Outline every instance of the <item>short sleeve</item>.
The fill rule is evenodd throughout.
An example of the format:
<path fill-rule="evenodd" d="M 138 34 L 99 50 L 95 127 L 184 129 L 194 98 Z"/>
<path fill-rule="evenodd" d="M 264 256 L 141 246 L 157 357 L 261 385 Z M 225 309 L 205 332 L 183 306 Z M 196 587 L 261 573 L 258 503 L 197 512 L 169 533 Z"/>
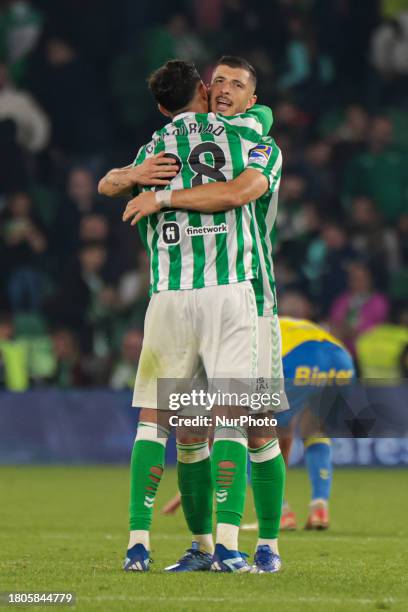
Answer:
<path fill-rule="evenodd" d="M 256 119 L 260 123 L 262 127 L 262 135 L 267 136 L 272 126 L 273 122 L 273 115 L 272 110 L 268 106 L 255 104 L 252 108 L 248 110 L 245 114 Z"/>
<path fill-rule="evenodd" d="M 216 115 L 217 119 L 236 131 L 240 137 L 254 144 L 260 141 L 263 137 L 267 135 L 272 125 L 273 120 L 272 111 L 269 107 L 258 105 L 256 105 L 246 112 L 232 116 Z"/>
<path fill-rule="evenodd" d="M 146 145 L 143 145 L 139 150 L 132 164 L 133 168 L 134 167 L 141 164 L 146 158 Z M 135 185 L 132 190 L 132 196 L 135 197 L 139 194 L 141 190 L 139 186 Z"/>
<path fill-rule="evenodd" d="M 132 165 L 134 167 L 141 164 L 146 158 L 146 147 L 144 144 L 139 150 L 134 160 Z"/>
<path fill-rule="evenodd" d="M 267 177 L 269 185 L 269 189 L 271 193 L 278 191 L 279 187 L 282 169 L 282 156 L 280 148 L 277 145 L 273 139 L 266 139 L 258 144 L 250 151 L 248 161 L 247 168 L 251 168 L 260 171 L 263 175 Z"/>

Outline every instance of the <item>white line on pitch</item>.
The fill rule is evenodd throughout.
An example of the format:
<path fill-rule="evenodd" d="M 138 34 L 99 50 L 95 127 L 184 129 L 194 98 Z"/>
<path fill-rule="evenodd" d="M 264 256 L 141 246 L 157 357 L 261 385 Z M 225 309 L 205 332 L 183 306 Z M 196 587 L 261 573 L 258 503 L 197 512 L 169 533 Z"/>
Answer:
<path fill-rule="evenodd" d="M 365 542 L 392 541 L 396 541 L 400 542 L 402 538 L 406 538 L 408 534 L 388 535 L 369 536 L 353 534 L 335 535 L 329 535 L 324 533 L 314 534 L 300 534 L 290 533 L 283 536 L 286 544 L 292 541 L 310 541 L 331 542 L 354 540 L 364 540 Z M 96 533 L 94 534 L 87 532 L 82 533 L 78 532 L 55 533 L 43 532 L 37 533 L 26 533 L 24 539 L 30 538 L 57 539 L 65 540 L 82 539 L 86 533 L 87 539 L 91 538 L 105 540 L 121 540 L 125 541 L 127 536 L 105 533 Z M 159 533 L 152 531 L 152 540 L 170 540 L 179 541 L 189 539 L 189 534 L 181 535 L 163 533 Z M 249 539 L 253 536 L 247 532 L 242 532 L 239 537 Z M 10 539 L 10 534 L 4 533 L 0 533 L 0 538 L 6 539 Z"/>
<path fill-rule="evenodd" d="M 390 597 L 381 600 L 381 598 L 345 598 L 327 597 L 323 596 L 319 597 L 302 596 L 294 597 L 280 597 L 274 594 L 273 599 L 275 603 L 296 603 L 300 602 L 305 603 L 312 603 L 351 604 L 372 605 L 378 603 L 382 603 L 395 604 L 402 600 L 395 599 Z M 191 596 L 172 597 L 166 596 L 155 596 L 153 601 L 197 602 L 217 602 L 242 603 L 253 602 L 253 598 L 246 598 Z M 77 603 L 81 600 L 92 601 L 132 601 L 136 602 L 147 601 L 152 601 L 153 597 L 149 596 L 103 595 L 101 596 L 77 596 Z M 264 597 L 257 595 L 257 602 L 270 602 L 270 597 Z"/>

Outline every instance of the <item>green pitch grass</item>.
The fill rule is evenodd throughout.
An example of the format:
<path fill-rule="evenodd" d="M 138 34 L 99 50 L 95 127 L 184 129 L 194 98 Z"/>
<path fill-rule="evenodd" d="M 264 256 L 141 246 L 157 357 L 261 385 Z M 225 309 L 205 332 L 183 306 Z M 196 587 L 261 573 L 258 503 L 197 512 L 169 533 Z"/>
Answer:
<path fill-rule="evenodd" d="M 165 566 L 175 562 L 189 542 L 180 511 L 175 517 L 165 517 L 156 512 L 153 525 L 152 556 L 155 562 L 149 574 L 126 574 L 120 570 L 127 542 L 127 506 L 128 492 L 127 469 L 110 467 L 1 467 L 0 472 L 0 591 L 75 591 L 77 596 L 76 610 L 126 611 L 151 610 L 183 611 L 206 610 L 268 610 L 281 611 L 383 610 L 408 611 L 408 470 L 336 470 L 331 511 L 332 523 L 329 531 L 314 533 L 299 531 L 282 535 L 280 546 L 285 568 L 278 575 L 215 575 L 211 573 L 168 575 L 161 572 Z M 304 470 L 291 470 L 288 479 L 288 496 L 302 525 L 306 515 L 308 499 L 308 484 Z M 156 510 L 176 491 L 174 470 L 168 470 L 162 483 Z M 241 533 L 241 549 L 253 554 L 256 533 Z M 248 495 L 245 522 L 254 520 L 252 500 Z"/>

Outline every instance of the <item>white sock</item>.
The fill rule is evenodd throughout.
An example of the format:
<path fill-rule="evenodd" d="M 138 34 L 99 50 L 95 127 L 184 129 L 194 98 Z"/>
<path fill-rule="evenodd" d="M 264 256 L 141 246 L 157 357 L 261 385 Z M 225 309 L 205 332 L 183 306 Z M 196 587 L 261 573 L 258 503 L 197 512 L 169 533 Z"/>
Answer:
<path fill-rule="evenodd" d="M 216 540 L 217 544 L 223 544 L 227 549 L 234 550 L 238 550 L 238 539 L 239 527 L 231 524 L 218 523 L 216 533 Z"/>
<path fill-rule="evenodd" d="M 200 550 L 204 552 L 206 552 L 212 554 L 214 553 L 214 546 L 212 533 L 208 534 L 194 534 L 193 537 L 193 541 L 198 542 L 200 546 Z"/>
<path fill-rule="evenodd" d="M 130 530 L 128 549 L 132 548 L 134 545 L 139 543 L 144 545 L 144 546 L 149 552 L 150 548 L 150 539 L 149 535 L 150 535 L 148 530 Z"/>
<path fill-rule="evenodd" d="M 259 538 L 257 542 L 257 547 L 263 545 L 268 545 L 271 549 L 273 553 L 279 555 L 278 544 L 278 539 L 271 539 Z"/>

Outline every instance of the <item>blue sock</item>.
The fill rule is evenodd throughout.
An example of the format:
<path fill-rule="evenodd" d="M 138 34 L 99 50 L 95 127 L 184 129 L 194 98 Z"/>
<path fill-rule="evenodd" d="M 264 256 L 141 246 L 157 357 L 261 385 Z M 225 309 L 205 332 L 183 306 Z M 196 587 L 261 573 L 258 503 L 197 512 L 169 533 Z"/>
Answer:
<path fill-rule="evenodd" d="M 305 459 L 312 490 L 312 501 L 317 499 L 329 500 L 332 478 L 331 447 L 329 438 L 319 437 L 310 437 L 305 440 Z"/>

